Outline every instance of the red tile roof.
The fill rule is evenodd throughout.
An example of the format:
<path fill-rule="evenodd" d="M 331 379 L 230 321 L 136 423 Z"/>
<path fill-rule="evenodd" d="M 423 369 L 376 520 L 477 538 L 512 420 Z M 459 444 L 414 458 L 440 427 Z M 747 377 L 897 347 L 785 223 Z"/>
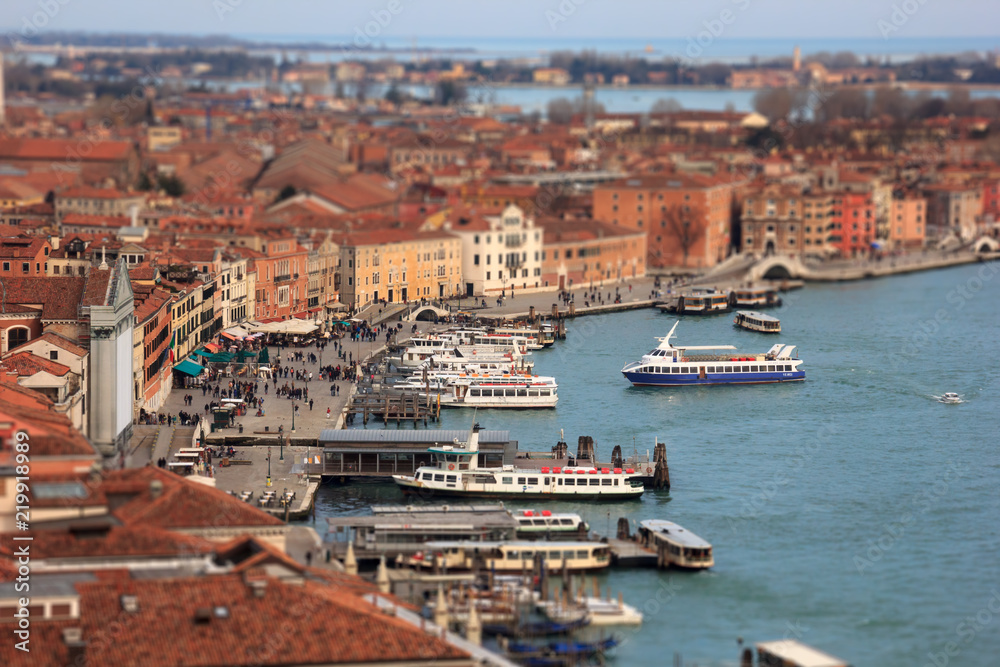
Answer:
<path fill-rule="evenodd" d="M 68 367 L 59 363 L 33 354 L 29 351 L 15 352 L 12 356 L 9 352 L 0 363 L 0 372 L 14 373 L 22 377 L 29 377 L 41 372 L 45 372 L 61 378 L 71 371 Z"/>
<path fill-rule="evenodd" d="M 87 439 L 74 428 L 69 418 L 64 415 L 51 410 L 51 401 L 36 392 L 16 385 L 5 380 L 0 382 L 0 421 L 11 424 L 11 431 L 25 430 L 30 436 L 32 458 L 38 458 L 60 456 L 76 456 L 84 458 L 96 458 L 96 452 Z"/>
<path fill-rule="evenodd" d="M 80 619 L 54 621 L 33 618 L 31 654 L 16 650 L 12 641 L 0 643 L 0 663 L 7 665 L 61 665 L 73 662 L 61 633 L 64 628 L 81 628 L 86 663 L 96 665 L 142 665 L 146 667 L 253 665 L 310 665 L 391 663 L 448 665 L 452 661 L 469 664 L 469 655 L 438 637 L 384 613 L 354 595 L 345 595 L 339 588 L 322 581 L 287 582 L 257 572 L 252 578 L 234 574 L 179 578 L 147 579 L 106 578 L 98 581 L 83 581 L 74 585 L 80 597 Z M 124 611 L 122 596 L 133 596 L 136 611 Z M 107 623 L 113 618 L 116 622 L 113 637 Z"/>
<path fill-rule="evenodd" d="M 108 472 L 101 487 L 110 498 L 116 495 L 114 515 L 126 525 L 143 525 L 174 529 L 217 528 L 221 526 L 248 527 L 285 526 L 281 520 L 220 490 L 187 480 L 173 473 L 150 467 Z M 162 490 L 156 499 L 152 494 L 149 483 L 154 480 L 162 481 Z"/>
<path fill-rule="evenodd" d="M 144 526 L 112 526 L 107 530 L 34 530 L 31 551 L 33 557 L 37 559 L 76 559 L 142 557 L 159 557 L 183 555 L 210 554 L 216 550 L 217 544 L 201 538 Z M 9 539 L 13 535 L 0 535 L 0 545 L 13 545 L 18 544 Z M 11 546 L 6 549 L 0 546 L 0 556 L 11 557 L 15 549 Z"/>
<path fill-rule="evenodd" d="M 85 156 L 80 149 L 80 141 L 75 139 L 47 139 L 25 138 L 23 139 L 0 139 L 0 158 L 11 160 L 43 160 L 61 162 L 66 161 L 69 157 L 74 156 L 85 162 L 127 159 L 133 151 L 131 142 L 105 140 L 90 142 Z"/>
<path fill-rule="evenodd" d="M 85 277 L 39 277 L 5 278 L 6 295 L 5 304 L 33 305 L 41 307 L 41 316 L 43 320 L 78 320 L 78 307 L 82 300 L 85 281 Z M 0 305 L 0 313 L 5 312 Z"/>

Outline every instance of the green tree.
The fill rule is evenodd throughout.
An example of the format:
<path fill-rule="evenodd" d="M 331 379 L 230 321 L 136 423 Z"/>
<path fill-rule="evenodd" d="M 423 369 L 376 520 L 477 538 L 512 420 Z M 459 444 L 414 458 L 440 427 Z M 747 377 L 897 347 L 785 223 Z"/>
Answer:
<path fill-rule="evenodd" d="M 172 174 L 168 175 L 162 175 L 158 176 L 157 182 L 159 189 L 163 191 L 168 195 L 174 197 L 178 197 L 184 194 L 185 190 L 185 186 L 182 180 L 175 175 Z"/>

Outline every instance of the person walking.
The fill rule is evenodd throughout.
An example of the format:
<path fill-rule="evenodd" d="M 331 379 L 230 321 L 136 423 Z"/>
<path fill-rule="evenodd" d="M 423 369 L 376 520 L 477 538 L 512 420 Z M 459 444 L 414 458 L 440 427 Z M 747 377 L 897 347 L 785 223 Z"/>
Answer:
<path fill-rule="evenodd" d="M 309 399 L 309 403 L 310 411 L 314 410 L 313 409 L 313 399 Z"/>
<path fill-rule="evenodd" d="M 331 411 L 330 407 L 328 407 L 326 413 L 326 419 L 330 419 L 331 413 Z"/>

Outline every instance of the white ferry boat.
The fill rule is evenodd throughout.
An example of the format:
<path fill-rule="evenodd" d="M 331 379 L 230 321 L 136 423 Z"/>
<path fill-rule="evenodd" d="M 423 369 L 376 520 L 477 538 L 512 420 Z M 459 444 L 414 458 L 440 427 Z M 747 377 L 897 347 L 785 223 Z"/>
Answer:
<path fill-rule="evenodd" d="M 631 468 L 543 467 L 539 469 L 525 469 L 507 465 L 497 468 L 479 468 L 478 445 L 480 426 L 476 423 L 470 431 L 467 442 L 463 445 L 456 440 L 454 445 L 429 448 L 433 465 L 419 467 L 413 476 L 393 474 L 393 479 L 403 492 L 442 496 L 541 499 L 617 500 L 640 497 L 645 489 L 637 471 Z"/>
<path fill-rule="evenodd" d="M 739 288 L 735 290 L 735 306 L 742 308 L 754 308 L 779 307 L 783 304 L 775 289 L 768 287 L 754 286 L 752 287 Z"/>
<path fill-rule="evenodd" d="M 563 535 L 586 535 L 589 531 L 589 526 L 578 514 L 568 513 L 553 513 L 548 510 L 524 510 L 512 513 L 518 523 L 517 533 L 519 537 L 527 539 L 535 538 L 556 537 Z"/>
<path fill-rule="evenodd" d="M 675 523 L 663 520 L 645 520 L 640 522 L 640 527 L 636 539 L 642 546 L 655 550 L 658 557 L 658 566 L 662 568 L 671 566 L 688 569 L 706 569 L 715 565 L 711 544 Z"/>
<path fill-rule="evenodd" d="M 519 541 L 499 542 L 463 541 L 434 541 L 425 543 L 425 552 L 408 560 L 410 565 L 443 567 L 451 571 L 473 571 L 477 566 L 483 571 L 510 572 L 521 572 L 526 569 L 530 571 L 536 558 L 540 559 L 545 569 L 553 574 L 565 570 L 571 572 L 586 572 L 606 569 L 610 564 L 610 549 L 607 544 L 596 542 L 563 541 L 559 542 Z"/>
<path fill-rule="evenodd" d="M 755 311 L 738 311 L 734 319 L 734 325 L 741 328 L 761 333 L 781 333 L 780 319 Z"/>
<path fill-rule="evenodd" d="M 792 357 L 796 346 L 776 344 L 765 353 L 750 355 L 721 352 L 737 349 L 731 345 L 687 346 L 676 346 L 669 343 L 679 322 L 674 324 L 667 336 L 659 339 L 660 345 L 642 357 L 640 361 L 627 364 L 622 370 L 623 375 L 635 386 L 669 386 L 770 383 L 801 381 L 805 379 L 805 371 L 801 369 L 802 361 Z"/>
<path fill-rule="evenodd" d="M 678 314 L 703 315 L 725 313 L 731 309 L 727 295 L 721 292 L 699 290 L 681 294 L 677 299 L 676 304 L 666 304 L 658 307 L 663 312 L 674 312 Z"/>
<path fill-rule="evenodd" d="M 554 378 L 546 376 L 462 374 L 458 377 L 450 379 L 441 395 L 441 405 L 452 407 L 509 408 L 554 408 L 558 402 L 557 385 Z"/>

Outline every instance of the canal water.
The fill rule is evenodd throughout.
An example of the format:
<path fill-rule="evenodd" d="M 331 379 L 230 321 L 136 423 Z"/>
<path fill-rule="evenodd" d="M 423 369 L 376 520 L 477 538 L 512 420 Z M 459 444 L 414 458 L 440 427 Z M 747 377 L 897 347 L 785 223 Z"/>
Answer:
<path fill-rule="evenodd" d="M 602 590 L 619 591 L 646 615 L 641 630 L 624 629 L 615 665 L 666 665 L 679 654 L 686 665 L 738 665 L 739 644 L 793 637 L 860 666 L 997 665 L 1000 649 L 1000 382 L 1000 265 L 977 265 L 871 281 L 814 286 L 784 296 L 780 339 L 734 329 L 731 317 L 683 318 L 675 337 L 680 344 L 732 344 L 747 352 L 766 351 L 774 341 L 798 345 L 808 376 L 804 383 L 739 387 L 633 388 L 622 378 L 620 367 L 653 348 L 675 319 L 651 309 L 570 321 L 567 340 L 536 354 L 536 373 L 557 376 L 560 399 L 555 411 L 478 411 L 478 421 L 487 429 L 509 429 L 522 450 L 549 450 L 563 430 L 573 452 L 580 435 L 593 436 L 600 458 L 608 461 L 613 446 L 652 452 L 655 437 L 666 442 L 672 485 L 670 493 L 649 491 L 638 501 L 608 504 L 551 503 L 545 508 L 580 512 L 599 533 L 614 532 L 619 517 L 672 519 L 713 543 L 716 566 L 706 573 L 618 569 L 600 577 Z M 327 516 L 367 512 L 370 504 L 403 500 L 391 484 L 365 483 L 346 487 L 324 487 L 318 500 L 318 530 Z M 442 428 L 468 428 L 472 412 L 454 409 L 443 416 Z M 962 405 L 943 405 L 933 398 L 949 390 L 963 395 Z"/>

